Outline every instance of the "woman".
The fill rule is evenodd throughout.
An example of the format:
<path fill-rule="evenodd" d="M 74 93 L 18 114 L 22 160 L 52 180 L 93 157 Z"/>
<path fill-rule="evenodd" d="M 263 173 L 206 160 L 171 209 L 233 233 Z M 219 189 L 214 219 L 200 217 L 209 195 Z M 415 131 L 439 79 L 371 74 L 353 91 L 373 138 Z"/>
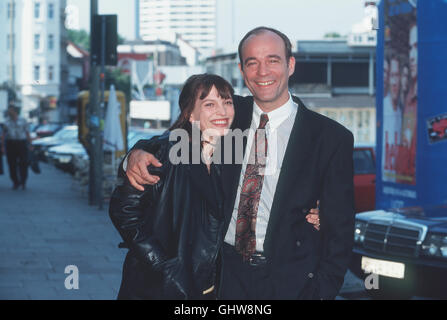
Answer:
<path fill-rule="evenodd" d="M 212 297 L 213 288 L 216 269 L 216 258 L 223 238 L 222 223 L 222 213 L 217 205 L 223 201 L 219 178 L 219 168 L 213 164 L 201 162 L 197 164 L 182 163 L 175 165 L 168 161 L 170 148 L 177 142 L 169 142 L 169 132 L 158 138 L 159 149 L 156 154 L 165 165 L 156 173 L 163 178 L 154 186 L 145 186 L 144 192 L 134 189 L 121 171 L 118 175 L 124 182 L 113 191 L 109 212 L 111 219 L 123 238 L 129 250 L 123 268 L 123 277 L 118 299 L 200 299 Z M 194 121 L 200 121 L 200 131 L 212 129 L 222 136 L 233 122 L 234 112 L 232 97 L 233 90 L 230 84 L 219 76 L 204 74 L 190 77 L 186 82 L 179 98 L 181 114 L 170 130 L 183 129 L 191 136 Z M 200 149 L 202 154 L 211 154 L 213 141 L 207 140 Z"/>
<path fill-rule="evenodd" d="M 207 299 L 214 298 L 214 285 L 216 273 L 216 259 L 223 240 L 223 212 L 218 208 L 223 208 L 223 194 L 221 190 L 220 167 L 208 161 L 213 153 L 216 137 L 223 136 L 230 127 L 234 117 L 234 110 L 232 98 L 233 89 L 227 81 L 216 75 L 203 74 L 192 76 L 186 81 L 179 98 L 181 114 L 168 133 L 158 138 L 157 144 L 158 150 L 154 155 L 165 165 L 150 170 L 161 177 L 158 183 L 152 186 L 146 185 L 143 193 L 132 187 L 123 171 L 118 172 L 122 182 L 115 190 L 111 199 L 109 214 L 129 250 L 123 266 L 123 277 L 118 299 Z M 170 154 L 175 143 L 169 141 L 169 133 L 176 129 L 184 129 L 189 137 L 189 151 L 195 142 L 191 140 L 193 127 L 198 122 L 203 141 L 199 148 L 202 157 L 199 164 L 183 163 L 173 164 L 172 157 L 182 156 L 176 153 Z M 190 153 L 187 158 L 191 160 L 195 155 Z"/>

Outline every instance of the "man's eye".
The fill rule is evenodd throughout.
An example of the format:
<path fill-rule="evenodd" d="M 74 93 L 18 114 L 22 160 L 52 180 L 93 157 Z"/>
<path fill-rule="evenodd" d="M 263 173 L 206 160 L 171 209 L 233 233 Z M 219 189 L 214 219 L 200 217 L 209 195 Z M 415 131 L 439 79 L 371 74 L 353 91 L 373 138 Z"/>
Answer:
<path fill-rule="evenodd" d="M 230 100 L 226 102 L 226 104 L 231 105 L 233 105 L 233 101 Z"/>
<path fill-rule="evenodd" d="M 207 107 L 211 107 L 215 105 L 212 103 L 208 103 L 204 105 Z"/>

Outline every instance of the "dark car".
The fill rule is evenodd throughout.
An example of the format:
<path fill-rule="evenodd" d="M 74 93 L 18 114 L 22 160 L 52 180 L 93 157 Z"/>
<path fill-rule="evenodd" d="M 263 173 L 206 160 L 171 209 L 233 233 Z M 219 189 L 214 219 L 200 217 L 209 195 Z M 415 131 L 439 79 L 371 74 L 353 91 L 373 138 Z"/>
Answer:
<path fill-rule="evenodd" d="M 387 210 L 379 210 L 361 213 L 356 215 L 353 258 L 350 270 L 359 277 L 363 278 L 372 273 L 378 276 L 379 289 L 367 291 L 375 298 L 408 298 L 414 295 L 441 298 L 447 298 L 447 204 L 437 205 L 438 206 L 415 207 Z"/>
<path fill-rule="evenodd" d="M 355 213 L 372 210 L 375 208 L 375 182 L 376 178 L 375 155 L 375 148 L 371 145 L 355 145 L 353 154 L 354 166 L 354 177 L 355 199 Z"/>

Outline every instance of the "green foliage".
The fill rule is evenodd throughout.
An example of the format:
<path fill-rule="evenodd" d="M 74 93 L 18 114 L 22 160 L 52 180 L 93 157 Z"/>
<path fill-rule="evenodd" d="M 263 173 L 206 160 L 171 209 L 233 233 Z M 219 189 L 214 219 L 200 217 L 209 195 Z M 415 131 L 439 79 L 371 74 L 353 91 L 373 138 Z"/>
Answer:
<path fill-rule="evenodd" d="M 339 33 L 335 32 L 328 32 L 330 33 L 326 33 L 324 36 L 324 38 L 340 38 L 342 37 Z"/>
<path fill-rule="evenodd" d="M 69 40 L 82 48 L 88 51 L 90 50 L 90 35 L 84 30 L 73 30 L 69 29 L 68 28 L 67 33 Z"/>
<path fill-rule="evenodd" d="M 131 91 L 130 76 L 126 74 L 121 72 L 122 71 L 118 68 L 107 68 L 105 74 L 105 86 L 106 90 L 110 89 L 111 84 L 115 84 L 115 89 L 124 92 L 124 93 L 126 97 L 126 103 L 129 103 L 131 95 Z"/>

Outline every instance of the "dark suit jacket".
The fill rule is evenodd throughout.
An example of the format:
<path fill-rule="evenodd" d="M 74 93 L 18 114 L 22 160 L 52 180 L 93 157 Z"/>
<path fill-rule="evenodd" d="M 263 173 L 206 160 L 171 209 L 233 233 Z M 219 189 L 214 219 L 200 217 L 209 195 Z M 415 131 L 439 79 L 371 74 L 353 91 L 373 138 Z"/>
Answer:
<path fill-rule="evenodd" d="M 264 244 L 264 252 L 267 257 L 270 270 L 273 299 L 334 299 L 342 286 L 349 262 L 353 244 L 354 227 L 353 150 L 353 136 L 351 132 L 336 122 L 315 112 L 308 110 L 298 98 L 292 97 L 299 106 L 297 114 L 285 154 L 272 206 Z M 224 230 L 227 230 L 233 210 L 242 165 L 223 165 L 223 183 L 225 195 L 225 221 Z M 245 130 L 250 127 L 253 108 L 253 97 L 244 97 L 234 96 L 234 102 L 236 107 L 233 127 Z M 314 208 L 320 198 L 320 231 L 316 230 L 304 219 L 310 208 Z"/>

